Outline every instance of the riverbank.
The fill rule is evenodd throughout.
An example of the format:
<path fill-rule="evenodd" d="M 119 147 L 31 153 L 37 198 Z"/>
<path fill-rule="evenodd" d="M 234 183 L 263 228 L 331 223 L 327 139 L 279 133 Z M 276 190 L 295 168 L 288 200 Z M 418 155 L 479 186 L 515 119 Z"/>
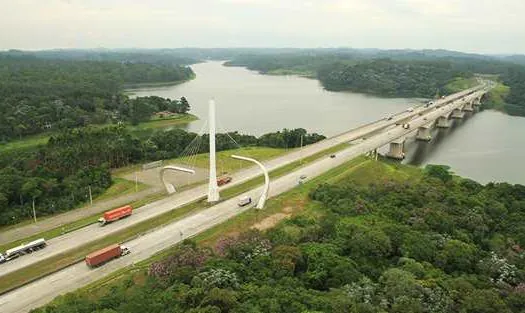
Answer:
<path fill-rule="evenodd" d="M 192 80 L 196 78 L 196 75 L 193 71 L 192 74 L 187 79 L 167 82 L 162 82 L 142 83 L 138 83 L 126 84 L 122 86 L 123 90 L 124 88 L 123 93 L 129 95 L 133 95 L 133 90 L 136 89 L 146 88 L 159 87 L 174 86 L 182 84 Z"/>

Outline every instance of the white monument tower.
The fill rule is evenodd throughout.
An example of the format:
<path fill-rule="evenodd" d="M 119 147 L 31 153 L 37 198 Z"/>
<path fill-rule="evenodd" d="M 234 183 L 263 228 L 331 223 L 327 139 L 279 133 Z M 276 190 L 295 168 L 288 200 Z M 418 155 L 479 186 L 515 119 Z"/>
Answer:
<path fill-rule="evenodd" d="M 209 147 L 210 149 L 209 154 L 210 160 L 209 177 L 208 202 L 214 202 L 219 201 L 220 197 L 218 189 L 216 167 L 216 152 L 215 137 L 216 133 L 215 118 L 215 101 L 210 99 L 209 104 Z"/>

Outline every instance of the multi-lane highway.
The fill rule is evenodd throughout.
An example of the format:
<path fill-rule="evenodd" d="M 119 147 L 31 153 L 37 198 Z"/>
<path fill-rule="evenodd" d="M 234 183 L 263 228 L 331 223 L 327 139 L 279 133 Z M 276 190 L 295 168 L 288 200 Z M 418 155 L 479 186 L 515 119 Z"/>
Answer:
<path fill-rule="evenodd" d="M 75 289 L 100 278 L 121 267 L 130 265 L 181 241 L 180 232 L 186 237 L 200 232 L 224 221 L 242 212 L 248 208 L 238 208 L 236 199 L 231 199 L 159 229 L 126 243 L 133 252 L 129 255 L 111 262 L 100 268 L 91 270 L 84 263 L 79 263 L 1 296 L 0 305 L 2 312 L 24 312 L 46 303 L 59 294 Z M 353 158 L 387 144 L 393 140 L 406 135 L 421 126 L 462 105 L 459 101 L 452 100 L 467 94 L 473 90 L 471 90 L 441 100 L 429 108 L 418 108 L 413 111 L 399 114 L 390 120 L 385 119 L 332 138 L 282 157 L 267 162 L 266 165 L 270 170 L 287 164 L 307 155 L 310 155 L 341 143 L 349 141 L 383 129 L 383 131 L 339 152 L 336 158 L 323 158 L 300 169 L 272 181 L 270 188 L 270 196 L 274 196 L 289 190 L 296 186 L 299 175 L 306 175 L 310 178 L 315 177 Z M 202 186 L 151 204 L 139 210 L 128 219 L 103 228 L 93 225 L 51 240 L 47 248 L 31 255 L 25 256 L 14 262 L 5 264 L 1 267 L 2 273 L 14 271 L 87 242 L 106 236 L 111 233 L 203 197 L 206 193 L 206 187 Z M 259 169 L 251 168 L 235 174 L 234 180 L 239 183 L 259 175 Z M 408 119 L 410 124 L 410 130 L 394 125 Z M 258 188 L 244 194 L 256 198 L 262 191 Z"/>
<path fill-rule="evenodd" d="M 134 212 L 134 214 L 124 220 L 101 227 L 97 223 L 52 239 L 48 240 L 48 247 L 7 263 L 0 265 L 0 278 L 5 275 L 31 265 L 35 263 L 62 253 L 74 248 L 102 238 L 136 224 L 174 209 L 182 207 L 206 196 L 207 192 L 207 184 L 203 185 L 181 192 L 144 206 Z M 419 114 L 428 111 L 427 107 L 416 108 L 413 112 L 403 112 L 394 116 L 391 120 L 383 119 L 344 133 L 293 152 L 263 163 L 269 171 L 273 170 L 342 143 L 349 142 L 353 140 L 367 136 L 399 123 L 406 121 Z M 222 188 L 227 188 L 244 182 L 262 174 L 258 167 L 251 167 L 232 175 L 234 181 Z"/>

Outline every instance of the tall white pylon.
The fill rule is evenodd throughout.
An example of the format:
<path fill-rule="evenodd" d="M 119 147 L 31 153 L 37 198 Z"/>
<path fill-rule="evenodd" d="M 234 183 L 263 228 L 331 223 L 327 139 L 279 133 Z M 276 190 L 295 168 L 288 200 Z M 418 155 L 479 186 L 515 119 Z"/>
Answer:
<path fill-rule="evenodd" d="M 209 149 L 210 147 L 209 156 L 210 160 L 209 177 L 208 202 L 214 202 L 219 201 L 220 197 L 218 189 L 216 167 L 216 153 L 215 136 L 216 132 L 215 119 L 215 101 L 210 99 L 209 104 Z"/>

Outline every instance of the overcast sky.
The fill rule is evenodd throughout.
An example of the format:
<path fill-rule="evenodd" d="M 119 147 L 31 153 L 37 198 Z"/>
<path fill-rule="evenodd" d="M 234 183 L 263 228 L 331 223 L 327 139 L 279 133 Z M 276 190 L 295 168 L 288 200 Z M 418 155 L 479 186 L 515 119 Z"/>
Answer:
<path fill-rule="evenodd" d="M 235 47 L 342 47 L 365 48 L 440 48 L 470 52 L 491 53 L 525 53 L 525 0 L 311 0 L 307 1 L 289 0 L 0 0 L 0 49 L 95 48 L 99 47 L 114 48 Z"/>

